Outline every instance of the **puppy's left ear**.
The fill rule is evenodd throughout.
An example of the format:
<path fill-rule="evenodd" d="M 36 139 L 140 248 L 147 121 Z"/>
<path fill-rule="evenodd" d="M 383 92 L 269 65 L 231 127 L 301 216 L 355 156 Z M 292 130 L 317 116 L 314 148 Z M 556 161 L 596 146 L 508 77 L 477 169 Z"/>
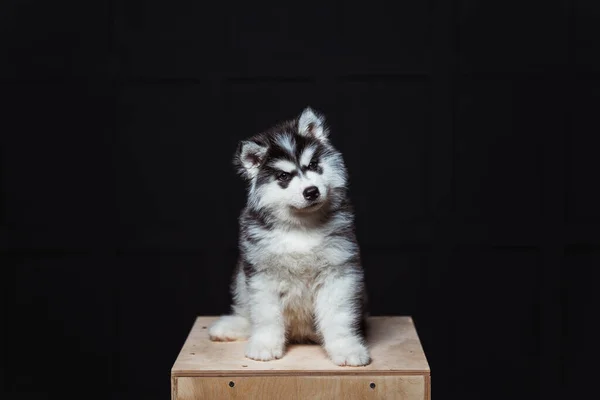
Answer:
<path fill-rule="evenodd" d="M 323 115 L 314 111 L 310 107 L 306 107 L 298 119 L 298 130 L 300 135 L 309 137 L 313 137 L 320 140 L 326 140 L 328 136 L 328 130 L 325 124 L 325 119 Z"/>
<path fill-rule="evenodd" d="M 234 164 L 237 168 L 239 174 L 246 179 L 250 180 L 256 177 L 260 166 L 263 161 L 268 149 L 266 145 L 253 140 L 244 140 L 239 143 L 234 158 Z"/>

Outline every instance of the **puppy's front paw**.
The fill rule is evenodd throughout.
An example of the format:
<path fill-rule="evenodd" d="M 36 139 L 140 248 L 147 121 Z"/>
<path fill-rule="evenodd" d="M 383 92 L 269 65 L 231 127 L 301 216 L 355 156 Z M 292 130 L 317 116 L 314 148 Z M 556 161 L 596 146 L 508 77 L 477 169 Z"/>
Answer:
<path fill-rule="evenodd" d="M 368 365 L 371 361 L 370 355 L 368 349 L 362 344 L 360 342 L 350 343 L 344 341 L 339 343 L 335 343 L 333 346 L 329 346 L 329 354 L 332 361 L 339 366 L 363 366 Z"/>
<path fill-rule="evenodd" d="M 230 341 L 245 340 L 249 337 L 250 326 L 249 321 L 242 317 L 238 316 L 223 316 L 210 326 L 208 332 L 210 340 L 215 341 Z"/>
<path fill-rule="evenodd" d="M 281 358 L 283 356 L 284 348 L 284 341 L 279 338 L 264 336 L 252 337 L 246 347 L 245 355 L 248 358 L 259 361 L 268 361 Z"/>

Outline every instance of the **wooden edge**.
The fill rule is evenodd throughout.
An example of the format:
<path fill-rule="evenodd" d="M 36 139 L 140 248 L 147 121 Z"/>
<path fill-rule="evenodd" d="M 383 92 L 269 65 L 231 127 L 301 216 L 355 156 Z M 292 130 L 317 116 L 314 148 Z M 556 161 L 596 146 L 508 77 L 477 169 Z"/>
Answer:
<path fill-rule="evenodd" d="M 177 377 L 172 376 L 171 379 L 171 400 L 177 400 L 178 394 L 178 381 Z"/>
<path fill-rule="evenodd" d="M 425 385 L 425 400 L 431 400 L 431 377 L 429 374 L 424 377 Z"/>
<path fill-rule="evenodd" d="M 417 338 L 419 345 L 421 349 L 421 353 L 422 353 L 428 368 L 430 371 L 430 366 L 429 361 L 425 352 L 424 346 L 420 336 L 416 325 L 413 320 L 412 316 L 408 317 L 413 325 L 415 334 Z"/>
<path fill-rule="evenodd" d="M 430 371 L 426 370 L 398 371 L 364 370 L 360 371 L 342 370 L 337 371 L 327 370 L 300 370 L 296 371 L 284 370 L 280 370 L 276 372 L 273 370 L 217 371 L 197 371 L 199 370 L 189 371 L 181 370 L 172 372 L 172 377 L 221 377 L 238 376 L 242 377 L 247 376 L 270 376 L 274 377 L 279 376 L 420 376 L 429 377 Z"/>
<path fill-rule="evenodd" d="M 192 324 L 191 328 L 190 328 L 186 337 L 183 342 L 184 344 L 187 343 L 191 336 L 193 332 L 196 325 L 201 317 L 197 316 Z M 182 355 L 184 350 L 184 346 L 182 346 L 175 359 L 171 367 L 171 376 L 175 376 L 174 373 L 174 368 L 181 355 Z"/>

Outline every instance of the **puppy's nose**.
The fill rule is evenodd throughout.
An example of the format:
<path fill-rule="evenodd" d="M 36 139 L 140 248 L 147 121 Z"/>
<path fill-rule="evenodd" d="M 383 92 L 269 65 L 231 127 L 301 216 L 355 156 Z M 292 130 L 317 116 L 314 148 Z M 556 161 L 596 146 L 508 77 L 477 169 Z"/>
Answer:
<path fill-rule="evenodd" d="M 318 188 L 315 186 L 311 186 L 307 188 L 303 191 L 303 195 L 306 200 L 312 201 L 318 198 L 320 194 Z"/>

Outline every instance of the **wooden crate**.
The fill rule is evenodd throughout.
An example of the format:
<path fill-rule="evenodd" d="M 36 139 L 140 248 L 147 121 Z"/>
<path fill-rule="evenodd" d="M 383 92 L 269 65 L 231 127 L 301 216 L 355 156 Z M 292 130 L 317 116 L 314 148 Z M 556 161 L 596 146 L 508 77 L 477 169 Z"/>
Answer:
<path fill-rule="evenodd" d="M 244 357 L 245 342 L 210 342 L 206 329 L 217 317 L 198 317 L 172 368 L 171 375 L 172 400 L 213 399 L 258 399 L 263 400 L 312 399 L 379 399 L 430 400 L 430 369 L 411 317 L 370 317 L 368 321 L 369 341 L 372 363 L 364 367 L 339 367 L 332 363 L 319 345 L 289 345 L 282 359 L 266 362 L 254 361 Z"/>

